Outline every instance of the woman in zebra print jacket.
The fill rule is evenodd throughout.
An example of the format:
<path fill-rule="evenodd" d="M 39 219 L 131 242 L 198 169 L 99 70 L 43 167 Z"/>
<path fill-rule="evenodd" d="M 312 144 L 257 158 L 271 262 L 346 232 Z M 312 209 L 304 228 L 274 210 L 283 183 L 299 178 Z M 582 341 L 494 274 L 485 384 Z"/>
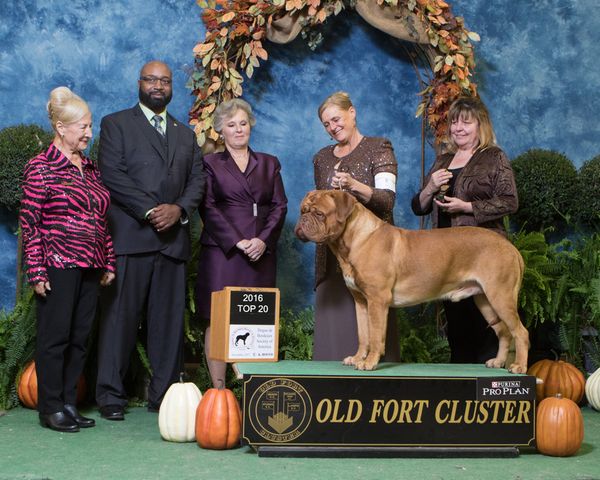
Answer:
<path fill-rule="evenodd" d="M 111 283 L 115 276 L 115 257 L 106 217 L 110 199 L 109 191 L 102 185 L 98 169 L 82 152 L 87 147 L 92 135 L 92 122 L 90 110 L 85 102 L 66 87 L 58 87 L 51 92 L 47 108 L 55 136 L 48 149 L 29 161 L 25 167 L 20 217 L 27 277 L 37 296 L 37 335 L 35 359 L 38 382 L 38 410 L 41 425 L 58 431 L 75 432 L 80 428 L 94 426 L 94 420 L 81 416 L 75 406 L 77 384 L 85 363 L 87 341 L 95 314 L 99 286 Z"/>

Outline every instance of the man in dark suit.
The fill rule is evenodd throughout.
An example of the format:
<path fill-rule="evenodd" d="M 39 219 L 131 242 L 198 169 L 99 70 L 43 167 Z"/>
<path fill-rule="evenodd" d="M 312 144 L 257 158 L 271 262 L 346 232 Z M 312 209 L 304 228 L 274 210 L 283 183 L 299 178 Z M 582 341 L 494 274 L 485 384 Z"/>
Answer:
<path fill-rule="evenodd" d="M 168 65 L 153 60 L 142 67 L 139 80 L 139 104 L 132 108 L 108 115 L 102 119 L 98 159 L 103 181 L 111 194 L 109 219 L 117 260 L 117 278 L 102 300 L 102 314 L 100 328 L 96 398 L 102 417 L 111 420 L 123 420 L 127 399 L 123 382 L 136 341 L 139 323 L 145 318 L 147 322 L 147 351 L 152 373 L 148 394 L 148 411 L 157 411 L 167 389 L 177 379 L 182 367 L 183 325 L 185 302 L 185 262 L 190 256 L 189 218 L 202 199 L 205 181 L 201 154 L 194 133 L 167 113 L 166 108 L 172 96 L 172 75 Z"/>

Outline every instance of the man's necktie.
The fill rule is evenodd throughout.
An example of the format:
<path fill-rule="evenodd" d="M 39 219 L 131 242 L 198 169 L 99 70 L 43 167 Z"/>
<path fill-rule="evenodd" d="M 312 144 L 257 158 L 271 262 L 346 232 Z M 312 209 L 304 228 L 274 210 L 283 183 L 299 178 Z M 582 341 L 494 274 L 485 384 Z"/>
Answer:
<path fill-rule="evenodd" d="M 155 129 L 164 137 L 165 133 L 165 132 L 162 126 L 162 117 L 159 115 L 154 115 L 152 118 Z"/>

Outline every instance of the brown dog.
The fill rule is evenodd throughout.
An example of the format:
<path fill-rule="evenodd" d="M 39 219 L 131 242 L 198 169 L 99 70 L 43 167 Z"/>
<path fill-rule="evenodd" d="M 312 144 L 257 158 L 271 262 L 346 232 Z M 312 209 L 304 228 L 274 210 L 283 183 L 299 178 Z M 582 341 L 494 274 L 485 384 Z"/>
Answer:
<path fill-rule="evenodd" d="M 519 319 L 517 305 L 524 267 L 521 255 L 511 243 L 496 232 L 476 227 L 462 227 L 412 231 L 395 227 L 378 218 L 349 194 L 341 191 L 310 191 L 301 203 L 301 214 L 295 229 L 296 235 L 302 240 L 326 243 L 338 259 L 346 283 L 355 301 L 358 329 L 358 349 L 355 355 L 344 359 L 343 363 L 364 371 L 375 369 L 384 351 L 388 308 L 409 306 L 438 299 L 457 301 L 472 296 L 482 314 L 499 338 L 498 356 L 487 361 L 485 366 L 502 369 L 506 362 L 511 337 L 515 339 L 516 359 L 508 370 L 513 373 L 526 373 L 529 343 L 528 332 Z"/>

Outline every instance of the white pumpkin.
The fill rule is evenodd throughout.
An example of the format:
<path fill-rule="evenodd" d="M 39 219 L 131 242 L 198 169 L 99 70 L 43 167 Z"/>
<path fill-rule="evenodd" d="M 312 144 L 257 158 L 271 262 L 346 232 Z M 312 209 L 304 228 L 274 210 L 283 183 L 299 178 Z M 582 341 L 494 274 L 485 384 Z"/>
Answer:
<path fill-rule="evenodd" d="M 587 379 L 585 386 L 585 391 L 587 399 L 589 403 L 595 410 L 600 411 L 600 367 Z"/>
<path fill-rule="evenodd" d="M 194 383 L 184 383 L 180 378 L 180 382 L 172 384 L 167 391 L 161 403 L 158 416 L 158 420 L 160 433 L 163 439 L 167 441 L 178 442 L 191 442 L 196 440 L 195 433 L 195 420 L 196 410 L 203 395 Z"/>

